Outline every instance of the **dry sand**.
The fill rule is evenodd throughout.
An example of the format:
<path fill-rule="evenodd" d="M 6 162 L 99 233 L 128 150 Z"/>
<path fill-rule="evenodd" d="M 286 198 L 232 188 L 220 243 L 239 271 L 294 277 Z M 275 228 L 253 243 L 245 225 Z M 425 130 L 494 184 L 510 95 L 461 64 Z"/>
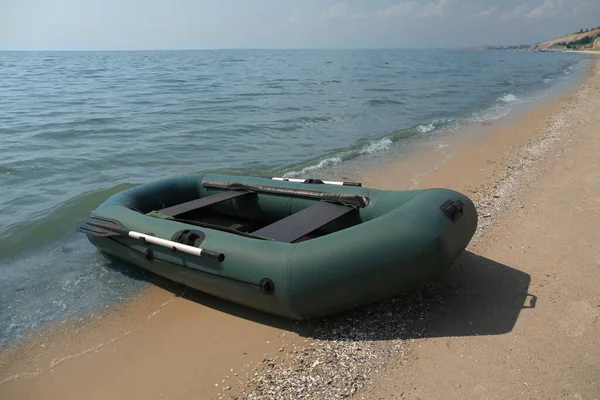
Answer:
<path fill-rule="evenodd" d="M 489 168 L 477 156 L 468 169 L 462 161 L 447 165 L 441 173 L 445 176 L 461 175 L 468 184 L 455 186 L 469 191 L 479 201 L 481 215 L 496 223 L 484 225 L 486 232 L 473 242 L 469 250 L 490 261 L 482 263 L 467 252 L 452 268 L 456 291 L 433 314 L 431 327 L 425 338 L 417 340 L 410 358 L 389 369 L 375 381 L 365 398 L 450 399 L 596 399 L 600 398 L 600 63 L 595 62 L 588 82 L 558 104 L 556 111 L 541 119 L 518 124 L 512 133 L 529 137 L 529 143 L 512 156 L 506 154 L 506 144 L 513 140 L 497 135 L 477 149 L 493 164 L 492 183 L 473 187 L 477 175 Z M 428 176 L 424 186 L 440 182 L 436 177 Z"/>
<path fill-rule="evenodd" d="M 69 321 L 0 356 L 0 399 L 117 399 L 308 398 L 323 399 L 350 396 L 357 398 L 600 398 L 600 317 L 600 86 L 600 62 L 595 63 L 585 81 L 567 95 L 531 112 L 512 123 L 433 141 L 417 155 L 367 172 L 361 179 L 366 186 L 393 188 L 446 186 L 462 191 L 476 200 L 481 217 L 477 237 L 444 278 L 418 292 L 312 324 L 296 324 L 238 307 L 157 279 L 147 293 L 107 312 L 76 323 Z"/>

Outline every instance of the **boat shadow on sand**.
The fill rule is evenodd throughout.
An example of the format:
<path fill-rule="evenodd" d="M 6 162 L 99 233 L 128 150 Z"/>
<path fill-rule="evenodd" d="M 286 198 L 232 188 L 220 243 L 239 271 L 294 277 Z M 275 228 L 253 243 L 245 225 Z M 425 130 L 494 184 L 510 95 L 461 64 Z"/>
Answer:
<path fill-rule="evenodd" d="M 135 279 L 142 279 L 184 298 L 210 308 L 258 323 L 297 333 L 301 336 L 325 340 L 383 340 L 465 336 L 498 335 L 511 332 L 522 309 L 534 308 L 537 297 L 528 293 L 530 276 L 523 272 L 481 256 L 465 251 L 442 277 L 420 289 L 389 300 L 361 307 L 318 320 L 296 322 L 277 317 L 223 300 L 169 281 L 149 273 L 131 273 L 131 267 L 124 268 L 118 260 L 111 260 L 110 267 L 117 269 Z"/>

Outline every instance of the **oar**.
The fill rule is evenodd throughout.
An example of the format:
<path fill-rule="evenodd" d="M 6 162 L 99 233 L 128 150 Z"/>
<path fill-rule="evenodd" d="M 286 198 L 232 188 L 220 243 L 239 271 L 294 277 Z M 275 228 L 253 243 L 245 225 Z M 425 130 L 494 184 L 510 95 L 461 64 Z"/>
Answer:
<path fill-rule="evenodd" d="M 131 238 L 141 240 L 145 242 L 171 249 L 171 250 L 193 255 L 220 262 L 225 258 L 224 254 L 163 239 L 150 235 L 128 230 L 118 221 L 113 219 L 94 216 L 90 216 L 86 222 L 76 229 L 80 232 L 100 237 L 115 236 L 127 236 Z"/>
<path fill-rule="evenodd" d="M 312 183 L 319 184 L 319 183 L 332 185 L 349 186 L 354 186 L 361 187 L 362 185 L 361 183 L 353 182 L 325 181 L 318 179 L 302 179 L 290 178 L 276 177 L 272 177 L 272 180 L 285 181 L 301 183 Z"/>

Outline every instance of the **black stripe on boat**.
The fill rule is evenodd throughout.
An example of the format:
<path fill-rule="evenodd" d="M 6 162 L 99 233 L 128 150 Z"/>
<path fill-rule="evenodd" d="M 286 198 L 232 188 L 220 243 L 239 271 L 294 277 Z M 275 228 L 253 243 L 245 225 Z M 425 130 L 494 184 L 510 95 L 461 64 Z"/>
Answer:
<path fill-rule="evenodd" d="M 240 191 L 244 190 L 259 193 L 298 197 L 315 199 L 344 204 L 357 207 L 366 207 L 369 203 L 369 198 L 367 197 L 342 193 L 325 192 L 277 187 L 261 185 L 230 182 L 223 182 L 203 181 L 203 186 L 207 188 L 216 188 L 236 191 Z"/>

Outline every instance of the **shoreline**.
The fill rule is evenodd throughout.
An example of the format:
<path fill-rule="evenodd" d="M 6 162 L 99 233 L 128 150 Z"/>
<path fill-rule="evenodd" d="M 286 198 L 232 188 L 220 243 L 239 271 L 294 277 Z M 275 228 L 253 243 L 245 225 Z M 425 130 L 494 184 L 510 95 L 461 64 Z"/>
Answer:
<path fill-rule="evenodd" d="M 460 146 L 470 148 L 474 141 L 480 143 L 486 141 L 500 130 L 520 123 L 525 116 L 534 113 L 539 116 L 543 114 L 542 109 L 548 110 L 549 104 L 555 104 L 565 97 L 588 75 L 589 67 L 596 59 L 592 57 L 580 60 L 588 66 L 582 66 L 577 76 L 563 76 L 551 87 L 526 93 L 522 99 L 519 93 L 516 102 L 501 103 L 479 111 L 484 113 L 498 106 L 506 106 L 510 109 L 498 116 L 479 120 L 473 115 L 451 120 L 456 125 L 431 132 L 426 132 L 423 136 L 417 135 L 406 138 L 406 142 L 400 142 L 385 151 L 361 156 L 317 170 L 316 174 L 328 175 L 331 179 L 360 181 L 366 186 L 395 190 L 410 190 L 419 187 L 414 178 L 434 172 L 460 151 Z M 405 178 L 404 182 L 386 179 L 385 174 L 389 167 L 395 168 L 394 172 Z M 404 165 L 404 169 L 397 168 L 400 164 Z M 449 143 L 454 146 L 451 149 Z"/>
<path fill-rule="evenodd" d="M 328 371 L 338 370 L 340 382 L 315 382 L 314 387 L 340 387 L 338 393 L 361 393 L 375 371 L 361 370 L 361 366 L 375 365 L 377 371 L 394 358 L 406 360 L 412 349 L 411 343 L 426 334 L 433 311 L 441 300 L 434 286 L 418 292 L 416 300 L 407 295 L 398 300 L 361 308 L 317 324 L 290 323 L 237 308 L 198 293 L 190 293 L 179 286 L 155 279 L 156 287 L 150 287 L 139 296 L 81 326 L 57 326 L 56 342 L 47 343 L 54 336 L 33 338 L 24 346 L 11 353 L 7 360 L 0 358 L 0 369 L 5 370 L 0 376 L 0 392 L 19 394 L 19 398 L 33 398 L 44 392 L 47 398 L 112 397 L 126 393 L 130 396 L 159 398 L 158 394 L 163 392 L 171 397 L 207 398 L 245 396 L 250 392 L 268 394 L 267 389 L 275 391 L 279 378 L 284 377 L 295 387 L 303 388 L 301 377 L 326 376 Z M 448 140 L 459 150 L 436 170 L 420 175 L 417 187 L 443 186 L 457 189 L 472 197 L 480 208 L 480 227 L 490 227 L 503 213 L 493 211 L 502 206 L 501 201 L 512 202 L 514 171 L 531 171 L 536 165 L 536 158 L 518 165 L 520 151 L 534 146 L 544 134 L 538 130 L 540 124 L 567 105 L 582 85 L 579 81 L 567 94 L 526 114 L 519 120 L 495 127 L 488 127 L 490 132 L 474 141 L 472 136 Z M 397 160 L 366 173 L 362 181 L 365 186 L 397 188 L 410 160 Z M 349 356 L 356 368 L 342 371 L 338 360 L 326 358 L 332 353 Z M 479 248 L 479 240 L 474 240 L 467 250 L 471 254 Z M 80 382 L 74 387 L 65 387 L 75 375 Z M 94 377 L 105 379 L 103 388 L 93 383 Z M 494 194 L 489 195 L 484 188 L 495 185 Z M 245 341 L 240 343 L 239 332 L 244 332 Z M 589 71 L 584 79 L 587 83 L 593 75 Z M 436 147 L 423 150 L 439 154 Z M 285 368 L 294 367 L 295 376 Z M 421 153 L 421 160 L 431 161 Z M 205 343 L 192 343 L 203 338 Z M 597 60 L 589 69 L 597 68 Z M 423 308 L 422 301 L 432 309 Z M 416 170 L 424 165 L 415 163 Z"/>
<path fill-rule="evenodd" d="M 600 192 L 597 154 L 600 144 L 596 128 L 600 122 L 600 59 L 591 64 L 587 78 L 560 105 L 557 113 L 539 121 L 535 129 L 536 135 L 512 157 L 503 161 L 503 171 L 477 193 L 474 200 L 492 213 L 485 220 L 490 221 L 467 249 L 494 262 L 494 266 L 484 270 L 468 256 L 459 258 L 453 267 L 453 274 L 463 280 L 455 284 L 456 291 L 434 315 L 429 336 L 416 341 L 414 355 L 404 364 L 398 363 L 376 378 L 372 388 L 364 394 L 364 399 L 385 399 L 400 392 L 402 398 L 445 398 L 449 399 L 516 398 L 597 398 L 600 394 L 600 373 L 598 337 L 600 333 L 600 298 L 598 294 L 598 224 L 600 220 L 598 197 Z M 470 332 L 465 336 L 444 334 L 451 328 L 466 322 Z M 435 386 L 430 384 L 431 376 L 438 376 Z M 495 332 L 505 323 L 504 330 Z"/>
<path fill-rule="evenodd" d="M 589 54 L 600 55 L 600 50 L 564 50 L 560 52 L 569 52 L 576 53 Z"/>

